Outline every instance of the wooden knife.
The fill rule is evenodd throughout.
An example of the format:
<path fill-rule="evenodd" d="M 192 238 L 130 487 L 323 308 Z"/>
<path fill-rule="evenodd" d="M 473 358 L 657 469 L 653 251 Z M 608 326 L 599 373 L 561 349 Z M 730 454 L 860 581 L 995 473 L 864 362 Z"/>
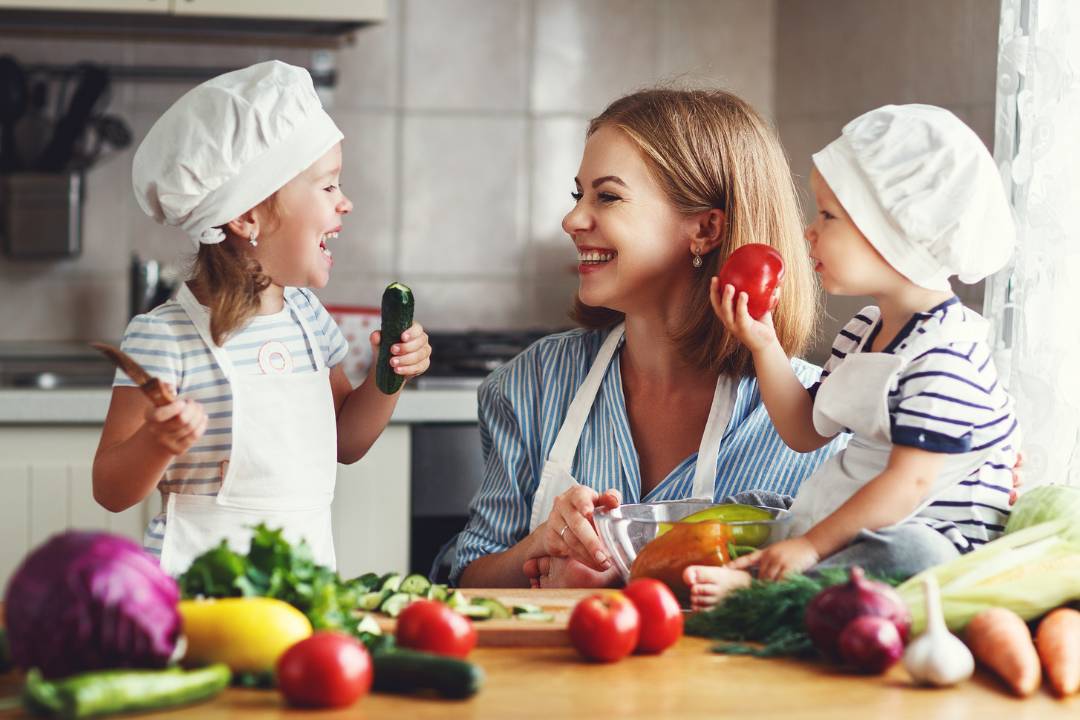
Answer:
<path fill-rule="evenodd" d="M 94 342 L 89 344 L 101 352 L 130 378 L 153 403 L 157 407 L 167 405 L 176 400 L 176 394 L 170 387 L 159 379 L 151 375 L 128 355 L 119 349 L 104 343 Z"/>

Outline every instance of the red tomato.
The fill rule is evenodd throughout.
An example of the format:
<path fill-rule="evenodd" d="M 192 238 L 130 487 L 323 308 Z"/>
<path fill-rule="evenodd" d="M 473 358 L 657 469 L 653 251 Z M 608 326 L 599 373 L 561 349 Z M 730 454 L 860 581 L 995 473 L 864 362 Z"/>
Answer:
<path fill-rule="evenodd" d="M 781 255 L 771 246 L 758 243 L 751 243 L 736 248 L 727 258 L 717 274 L 721 292 L 727 284 L 734 285 L 736 292 L 736 301 L 740 292 L 746 292 L 748 296 L 748 312 L 754 319 L 759 319 L 768 311 L 772 310 L 778 302 L 778 294 L 777 290 L 784 275 L 784 265 Z"/>
<path fill-rule="evenodd" d="M 349 706 L 369 691 L 372 683 L 372 664 L 369 654 L 363 644 L 346 634 L 332 631 L 319 631 L 289 647 L 278 660 L 276 671 L 277 683 L 287 702 L 293 706 L 320 708 L 336 708 Z"/>
<path fill-rule="evenodd" d="M 475 646 L 477 641 L 477 632 L 471 621 L 442 603 L 429 600 L 415 600 L 402 611 L 397 620 L 396 640 L 400 646 L 454 657 L 465 658 Z"/>
<path fill-rule="evenodd" d="M 572 644 L 581 654 L 590 659 L 603 662 L 615 662 L 633 651 L 638 641 L 641 621 L 639 613 L 629 598 L 619 592 L 607 592 L 586 597 L 576 604 L 570 616 L 568 630 Z"/>
<path fill-rule="evenodd" d="M 628 584 L 622 591 L 633 603 L 640 616 L 640 633 L 635 652 L 643 654 L 658 654 L 674 644 L 683 634 L 684 621 L 680 606 L 675 596 L 665 583 L 652 578 L 639 578 Z"/>

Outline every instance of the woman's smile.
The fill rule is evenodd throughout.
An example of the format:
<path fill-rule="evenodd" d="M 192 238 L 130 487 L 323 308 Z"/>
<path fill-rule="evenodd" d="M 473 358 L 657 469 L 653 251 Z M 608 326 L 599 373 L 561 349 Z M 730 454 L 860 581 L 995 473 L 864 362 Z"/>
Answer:
<path fill-rule="evenodd" d="M 584 247 L 578 247 L 578 253 L 579 263 L 578 270 L 580 274 L 592 273 L 604 268 L 610 264 L 615 260 L 617 253 L 613 250 L 604 248 Z"/>

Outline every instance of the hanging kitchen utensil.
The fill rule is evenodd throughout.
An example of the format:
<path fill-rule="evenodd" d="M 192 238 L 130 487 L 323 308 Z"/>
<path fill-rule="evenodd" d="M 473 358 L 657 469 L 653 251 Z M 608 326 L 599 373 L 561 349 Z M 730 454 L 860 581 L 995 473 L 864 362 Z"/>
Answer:
<path fill-rule="evenodd" d="M 28 102 L 28 90 L 26 78 L 20 66 L 11 55 L 0 56 L 0 173 L 10 173 L 18 169 L 19 161 L 16 153 L 15 126 L 26 110 Z"/>
<path fill-rule="evenodd" d="M 153 403 L 157 407 L 167 405 L 176 400 L 176 394 L 170 387 L 159 379 L 152 376 L 128 355 L 119 349 L 104 343 L 94 342 L 89 344 L 101 352 L 128 376 Z"/>
<path fill-rule="evenodd" d="M 107 96 L 109 85 L 109 77 L 107 71 L 96 65 L 89 63 L 80 63 L 76 70 L 80 76 L 79 82 L 72 96 L 66 112 L 58 121 L 50 141 L 37 163 L 37 168 L 44 172 L 58 172 L 67 168 L 72 159 L 75 145 L 84 132 L 96 109 Z"/>

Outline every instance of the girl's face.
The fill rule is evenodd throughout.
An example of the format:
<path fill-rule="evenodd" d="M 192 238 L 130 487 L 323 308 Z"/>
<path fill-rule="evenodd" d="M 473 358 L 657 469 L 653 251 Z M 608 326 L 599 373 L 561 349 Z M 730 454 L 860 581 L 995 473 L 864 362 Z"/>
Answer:
<path fill-rule="evenodd" d="M 562 226 L 578 250 L 579 298 L 587 305 L 605 307 L 628 314 L 680 301 L 692 278 L 690 244 L 696 220 L 679 213 L 652 176 L 637 147 L 623 132 L 615 128 L 603 126 L 588 138 L 575 185 L 575 206 L 563 219 Z"/>
<path fill-rule="evenodd" d="M 830 294 L 850 296 L 863 295 L 876 295 L 886 291 L 902 278 L 876 250 L 854 223 L 815 166 L 812 170 L 810 181 L 818 212 L 813 222 L 806 228 L 805 236 L 809 244 L 810 256 L 820 277 L 824 290 Z"/>
<path fill-rule="evenodd" d="M 284 286 L 322 288 L 328 283 L 332 261 L 330 245 L 341 229 L 341 216 L 351 211 L 353 204 L 342 192 L 339 184 L 342 159 L 341 146 L 339 142 L 318 160 L 282 187 L 277 194 L 277 217 L 272 217 L 261 223 L 257 247 L 252 248 L 254 256 L 275 285 Z"/>

